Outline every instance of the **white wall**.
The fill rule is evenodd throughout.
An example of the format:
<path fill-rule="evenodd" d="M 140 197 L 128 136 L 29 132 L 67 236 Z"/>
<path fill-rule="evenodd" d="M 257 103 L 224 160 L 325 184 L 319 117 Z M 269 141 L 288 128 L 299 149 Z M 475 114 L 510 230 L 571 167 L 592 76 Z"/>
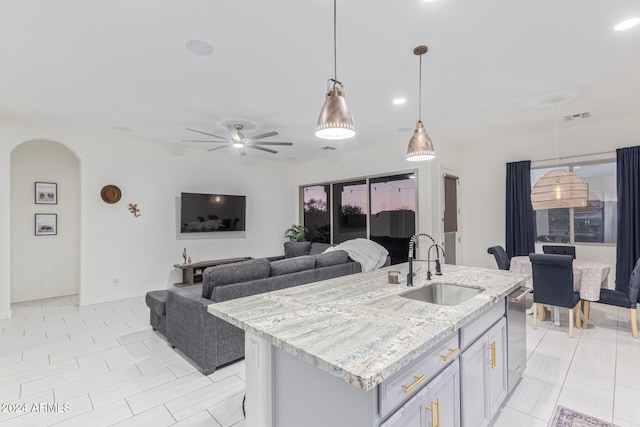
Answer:
<path fill-rule="evenodd" d="M 481 141 L 478 145 L 465 148 L 462 163 L 465 178 L 462 188 L 463 209 L 465 213 L 462 220 L 464 225 L 466 241 L 463 247 L 466 265 L 495 268 L 495 262 L 492 256 L 486 253 L 486 248 L 497 244 L 505 246 L 505 199 L 506 163 L 515 161 L 547 159 L 555 156 L 556 151 L 553 131 L 508 140 L 494 141 Z M 608 158 L 615 159 L 615 149 L 640 144 L 640 127 L 637 120 L 626 118 L 620 120 L 594 124 L 588 124 L 561 129 L 559 147 L 560 157 L 605 152 L 609 154 L 578 158 L 574 161 L 583 161 Z M 601 245 L 576 244 L 577 257 L 608 263 L 611 267 L 609 283 L 613 287 L 615 276 L 615 247 L 610 245 Z"/>
<path fill-rule="evenodd" d="M 58 126 L 39 127 L 17 123 L 5 123 L 0 131 L 0 166 L 0 193 L 0 319 L 9 315 L 9 234 L 9 154 L 14 147 L 25 141 L 36 139 L 47 139 L 59 142 L 71 149 L 80 160 L 81 204 L 81 236 L 80 275 L 81 305 L 123 298 L 144 295 L 148 290 L 165 288 L 180 280 L 180 273 L 171 266 L 181 261 L 182 250 L 186 247 L 193 261 L 241 256 L 265 256 L 283 254 L 283 233 L 298 216 L 292 212 L 297 187 L 293 185 L 284 163 L 221 153 L 208 153 L 175 145 L 141 140 L 112 132 L 99 134 Z M 242 194 L 247 195 L 247 228 L 245 234 L 202 239 L 178 240 L 176 234 L 176 199 L 182 191 Z M 105 204 L 100 197 L 100 189 L 106 184 L 115 184 L 122 189 L 122 201 L 113 205 Z M 142 215 L 136 219 L 127 209 L 128 203 L 137 203 Z"/>
<path fill-rule="evenodd" d="M 27 301 L 52 297 L 77 294 L 79 289 L 80 241 L 79 159 L 69 149 L 55 142 L 38 140 L 25 142 L 14 149 L 11 154 L 11 276 L 11 302 Z M 46 213 L 57 214 L 57 234 L 53 236 L 35 236 L 34 227 L 34 217 L 35 213 Z M 34 204 L 34 182 L 49 182 L 57 184 L 57 204 Z"/>

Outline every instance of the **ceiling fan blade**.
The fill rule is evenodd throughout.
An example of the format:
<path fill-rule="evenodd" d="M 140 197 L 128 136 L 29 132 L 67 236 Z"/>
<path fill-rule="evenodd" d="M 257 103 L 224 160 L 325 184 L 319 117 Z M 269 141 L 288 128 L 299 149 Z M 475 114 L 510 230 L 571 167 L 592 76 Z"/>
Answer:
<path fill-rule="evenodd" d="M 294 144 L 290 142 L 256 142 L 251 145 L 263 145 L 261 146 L 268 145 L 272 145 L 287 146 L 291 146 Z"/>
<path fill-rule="evenodd" d="M 202 140 L 180 140 L 183 142 L 192 142 L 211 143 L 227 143 L 229 142 L 228 138 L 227 140 L 221 141 Z"/>
<path fill-rule="evenodd" d="M 231 144 L 228 144 L 220 146 L 210 149 L 206 150 L 208 151 L 213 151 L 223 148 L 233 145 Z"/>
<path fill-rule="evenodd" d="M 266 133 L 248 137 L 248 139 L 253 141 L 262 139 L 267 138 L 273 136 L 279 135 L 278 132 L 272 131 Z"/>
<path fill-rule="evenodd" d="M 213 134 L 197 130 L 188 128 L 186 128 L 186 130 L 210 136 L 221 139 L 229 139 L 224 137 L 223 137 Z"/>
<path fill-rule="evenodd" d="M 246 145 L 246 147 L 263 151 L 275 154 L 276 153 L 278 153 L 278 151 L 273 150 L 259 146 L 255 145 Z"/>

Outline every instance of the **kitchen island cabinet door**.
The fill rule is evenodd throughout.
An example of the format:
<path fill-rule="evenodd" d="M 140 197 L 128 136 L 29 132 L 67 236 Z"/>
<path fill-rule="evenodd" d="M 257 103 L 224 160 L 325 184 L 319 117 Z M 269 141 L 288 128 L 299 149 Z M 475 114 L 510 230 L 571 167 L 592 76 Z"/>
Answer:
<path fill-rule="evenodd" d="M 429 396 L 427 401 L 423 403 L 423 422 L 421 425 L 427 427 L 460 427 L 460 389 L 459 364 L 457 360 L 432 380 L 428 385 Z"/>
<path fill-rule="evenodd" d="M 465 351 L 460 356 L 461 385 L 462 393 L 461 397 L 462 421 L 464 427 L 482 427 L 487 426 L 500 407 L 507 394 L 506 335 L 506 320 L 502 318 Z"/>
<path fill-rule="evenodd" d="M 488 386 L 489 388 L 487 396 L 490 419 L 496 414 L 507 395 L 507 391 L 508 385 L 507 380 L 506 327 L 506 321 L 503 319 L 490 329 L 487 333 L 487 346 L 490 351 L 488 367 Z"/>

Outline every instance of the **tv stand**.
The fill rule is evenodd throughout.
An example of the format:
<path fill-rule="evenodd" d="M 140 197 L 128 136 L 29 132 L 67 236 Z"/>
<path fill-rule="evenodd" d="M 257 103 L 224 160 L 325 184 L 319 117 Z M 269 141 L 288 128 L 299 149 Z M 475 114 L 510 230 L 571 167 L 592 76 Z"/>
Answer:
<path fill-rule="evenodd" d="M 251 257 L 240 257 L 234 258 L 204 261 L 193 263 L 174 264 L 174 267 L 182 270 L 182 282 L 173 284 L 176 287 L 190 286 L 202 282 L 202 273 L 207 267 L 235 263 L 252 259 Z"/>

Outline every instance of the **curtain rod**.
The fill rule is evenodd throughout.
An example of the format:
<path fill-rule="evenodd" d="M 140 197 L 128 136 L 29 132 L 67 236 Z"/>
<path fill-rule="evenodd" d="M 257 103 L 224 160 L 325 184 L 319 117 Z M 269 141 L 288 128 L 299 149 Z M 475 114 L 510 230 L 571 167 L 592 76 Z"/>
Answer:
<path fill-rule="evenodd" d="M 545 159 L 532 160 L 531 163 L 538 162 L 545 162 L 554 160 L 559 159 L 557 160 L 562 160 L 576 158 L 593 156 L 598 155 L 610 154 L 614 154 L 617 152 L 613 151 L 605 151 L 603 152 L 599 152 L 595 153 L 585 154 L 569 156 Z"/>

